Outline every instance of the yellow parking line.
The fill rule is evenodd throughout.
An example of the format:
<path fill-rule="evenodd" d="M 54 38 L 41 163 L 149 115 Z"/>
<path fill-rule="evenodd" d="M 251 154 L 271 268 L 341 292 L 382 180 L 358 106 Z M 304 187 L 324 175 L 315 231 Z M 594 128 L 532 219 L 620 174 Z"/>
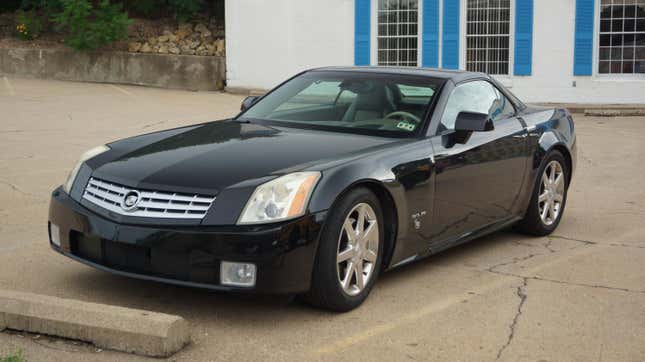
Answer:
<path fill-rule="evenodd" d="M 15 92 L 13 87 L 9 80 L 5 75 L 3 78 L 6 87 L 8 91 L 9 96 L 15 96 Z"/>

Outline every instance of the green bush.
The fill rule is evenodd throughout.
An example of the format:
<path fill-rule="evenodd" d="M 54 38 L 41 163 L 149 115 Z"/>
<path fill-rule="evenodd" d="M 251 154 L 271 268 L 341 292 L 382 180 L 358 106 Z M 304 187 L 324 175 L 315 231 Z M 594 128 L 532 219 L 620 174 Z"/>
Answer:
<path fill-rule="evenodd" d="M 32 40 L 38 37 L 41 33 L 43 29 L 43 22 L 40 16 L 34 10 L 24 11 L 21 10 L 16 13 L 16 30 L 19 37 L 24 40 Z"/>
<path fill-rule="evenodd" d="M 8 356 L 0 356 L 0 362 L 25 362 L 26 360 L 24 356 L 23 350 L 19 350 Z"/>
<path fill-rule="evenodd" d="M 203 8 L 204 4 L 204 0 L 167 0 L 169 9 L 174 15 L 176 19 L 180 22 L 184 22 L 190 20 L 191 17 Z"/>
<path fill-rule="evenodd" d="M 128 17 L 127 13 L 123 12 L 121 4 L 110 4 L 110 0 L 102 0 L 95 6 L 88 0 L 61 0 L 63 7 L 63 11 L 55 16 L 53 20 L 57 25 L 59 29 L 66 32 L 65 43 L 74 49 L 79 50 L 95 50 L 115 41 L 122 40 L 127 38 L 127 29 L 131 21 Z"/>

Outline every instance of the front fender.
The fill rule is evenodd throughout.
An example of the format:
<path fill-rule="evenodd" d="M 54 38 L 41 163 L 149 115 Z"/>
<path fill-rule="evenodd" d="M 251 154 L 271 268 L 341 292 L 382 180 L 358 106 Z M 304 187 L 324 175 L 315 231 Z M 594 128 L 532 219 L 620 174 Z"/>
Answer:
<path fill-rule="evenodd" d="M 367 163 L 361 163 L 357 164 L 349 164 L 324 172 L 322 177 L 313 194 L 309 204 L 309 212 L 312 213 L 328 210 L 333 208 L 335 203 L 349 190 L 360 185 L 371 185 L 379 187 L 389 194 L 395 205 L 395 213 L 398 219 L 398 234 L 405 234 L 407 230 L 407 226 L 405 220 L 407 205 L 404 187 L 399 182 L 392 171 L 385 168 L 381 165 L 376 167 Z"/>

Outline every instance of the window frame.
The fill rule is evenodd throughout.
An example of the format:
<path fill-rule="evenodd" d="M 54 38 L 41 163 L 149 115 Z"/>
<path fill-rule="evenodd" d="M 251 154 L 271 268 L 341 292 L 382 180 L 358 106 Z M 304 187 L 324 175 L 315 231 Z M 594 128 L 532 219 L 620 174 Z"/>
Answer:
<path fill-rule="evenodd" d="M 626 80 L 645 81 L 645 73 L 600 73 L 599 69 L 600 37 L 600 20 L 601 22 L 600 14 L 602 5 L 600 0 L 595 0 L 594 17 L 593 45 L 592 76 L 598 80 Z"/>
<path fill-rule="evenodd" d="M 510 0 L 509 27 L 509 53 L 508 74 L 491 74 L 491 76 L 501 80 L 511 80 L 514 76 L 515 34 L 515 13 L 516 9 L 515 0 Z M 460 50 L 459 68 L 466 70 L 467 45 L 467 33 L 466 35 L 467 27 L 467 0 L 460 0 Z M 439 0 L 442 2 L 446 0 Z"/>
<path fill-rule="evenodd" d="M 378 63 L 378 4 L 379 0 L 370 0 L 370 17 L 371 21 L 370 30 L 370 65 L 375 66 L 379 66 Z M 417 11 L 417 67 L 422 67 L 422 50 L 423 46 L 422 42 L 423 16 L 423 0 L 418 0 Z M 395 66 L 387 66 L 390 67 L 397 67 Z M 408 66 L 400 66 L 403 67 L 410 67 Z M 444 0 L 438 0 L 441 2 Z"/>

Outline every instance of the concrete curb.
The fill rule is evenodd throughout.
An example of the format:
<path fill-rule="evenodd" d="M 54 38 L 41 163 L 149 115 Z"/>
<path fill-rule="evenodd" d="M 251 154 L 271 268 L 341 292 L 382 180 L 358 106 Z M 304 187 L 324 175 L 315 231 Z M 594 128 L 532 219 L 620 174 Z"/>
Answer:
<path fill-rule="evenodd" d="M 645 104 L 584 104 L 562 103 L 535 103 L 535 105 L 556 108 L 566 108 L 572 113 L 583 113 L 590 116 L 640 116 L 645 114 Z"/>
<path fill-rule="evenodd" d="M 78 52 L 68 49 L 31 49 L 14 48 L 10 49 L 0 49 L 0 74 L 43 79 L 140 85 L 174 89 L 180 89 L 201 91 L 223 90 L 225 81 L 225 58 L 221 56 L 199 56 L 108 51 Z"/>
<path fill-rule="evenodd" d="M 168 357 L 183 348 L 190 340 L 188 324 L 182 317 L 172 315 L 59 298 L 28 293 L 0 290 L 0 330 L 9 329 L 62 337 L 92 343 L 98 347 L 153 357 Z"/>
<path fill-rule="evenodd" d="M 645 116 L 645 109 L 634 108 L 634 109 L 585 109 L 583 114 L 586 116 L 611 117 L 622 116 Z"/>

